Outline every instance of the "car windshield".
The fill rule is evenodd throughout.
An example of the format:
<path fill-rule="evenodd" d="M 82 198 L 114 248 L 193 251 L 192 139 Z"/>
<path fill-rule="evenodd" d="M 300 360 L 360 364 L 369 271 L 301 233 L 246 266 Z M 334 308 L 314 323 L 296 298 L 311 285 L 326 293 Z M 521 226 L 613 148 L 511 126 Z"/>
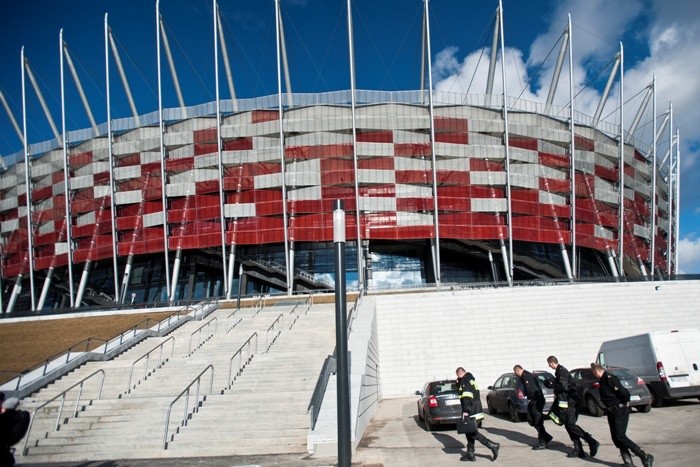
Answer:
<path fill-rule="evenodd" d="M 554 379 L 554 376 L 549 373 L 545 372 L 543 373 L 539 373 L 536 375 L 541 382 L 546 383 L 546 382 Z"/>
<path fill-rule="evenodd" d="M 438 395 L 450 393 L 457 393 L 457 387 L 456 382 L 452 381 L 443 381 L 441 382 L 431 383 L 431 391 L 430 391 L 432 395 Z"/>
<path fill-rule="evenodd" d="M 636 375 L 635 377 L 628 369 L 623 368 L 619 368 L 617 369 L 609 369 L 608 371 L 620 379 L 636 379 Z"/>

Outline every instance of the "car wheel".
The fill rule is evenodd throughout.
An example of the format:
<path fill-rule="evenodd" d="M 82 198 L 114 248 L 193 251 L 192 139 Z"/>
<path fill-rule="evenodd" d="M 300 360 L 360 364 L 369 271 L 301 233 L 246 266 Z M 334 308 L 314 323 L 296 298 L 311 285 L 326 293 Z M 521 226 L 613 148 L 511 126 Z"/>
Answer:
<path fill-rule="evenodd" d="M 521 421 L 520 416 L 516 408 L 513 403 L 509 403 L 508 406 L 509 417 L 513 423 L 518 423 Z"/>
<path fill-rule="evenodd" d="M 586 399 L 586 406 L 590 414 L 595 417 L 600 417 L 603 415 L 603 411 L 592 396 L 588 396 Z"/>
<path fill-rule="evenodd" d="M 428 431 L 432 431 L 435 429 L 436 425 L 431 423 L 430 422 L 428 417 L 425 413 L 423 417 L 424 421 L 424 426 L 427 432 Z"/>
<path fill-rule="evenodd" d="M 497 410 L 494 408 L 493 407 L 491 402 L 490 399 L 487 398 L 487 407 L 490 414 L 497 414 Z"/>
<path fill-rule="evenodd" d="M 419 407 L 418 408 L 418 418 L 420 422 L 423 422 L 424 419 L 423 414 Z"/>
<path fill-rule="evenodd" d="M 657 397 L 657 396 L 650 386 L 647 386 L 651 394 L 652 398 L 651 406 L 658 408 L 663 406 L 664 402 L 663 398 Z"/>
<path fill-rule="evenodd" d="M 651 408 L 651 404 L 647 404 L 647 405 L 636 406 L 637 411 L 641 412 L 642 413 L 646 413 L 650 412 Z"/>

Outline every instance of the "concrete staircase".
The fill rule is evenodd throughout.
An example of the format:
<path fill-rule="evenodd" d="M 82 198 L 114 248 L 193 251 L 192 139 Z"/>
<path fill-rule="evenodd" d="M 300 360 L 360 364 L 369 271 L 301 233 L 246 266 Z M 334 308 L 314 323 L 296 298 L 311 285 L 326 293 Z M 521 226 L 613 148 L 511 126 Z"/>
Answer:
<path fill-rule="evenodd" d="M 76 408 L 77 388 L 68 392 L 58 424 L 58 430 L 54 430 L 61 400 L 51 402 L 35 414 L 25 454 L 17 456 L 19 463 L 83 461 L 128 458 L 144 458 L 291 453 L 305 453 L 310 420 L 306 410 L 324 359 L 334 350 L 334 304 L 320 304 L 309 307 L 289 303 L 268 307 L 261 310 L 241 309 L 231 316 L 232 310 L 217 310 L 203 320 L 186 323 L 168 336 L 146 339 L 109 362 L 89 362 L 22 401 L 24 408 L 32 411 L 89 375 L 93 375 L 83 385 L 80 401 Z M 192 385 L 187 398 L 185 394 L 172 405 L 167 437 L 165 433 L 166 416 L 173 400 L 201 373 L 199 384 Z M 143 356 L 151 350 L 150 369 L 145 371 Z M 240 362 L 245 368 L 239 373 L 239 357 L 231 358 L 243 346 Z M 101 369 L 105 372 L 101 398 L 97 398 L 102 377 Z M 135 361 L 140 360 L 133 368 L 131 387 L 127 385 Z M 158 366 L 161 347 L 164 362 Z M 229 365 L 232 361 L 233 365 L 229 378 Z"/>

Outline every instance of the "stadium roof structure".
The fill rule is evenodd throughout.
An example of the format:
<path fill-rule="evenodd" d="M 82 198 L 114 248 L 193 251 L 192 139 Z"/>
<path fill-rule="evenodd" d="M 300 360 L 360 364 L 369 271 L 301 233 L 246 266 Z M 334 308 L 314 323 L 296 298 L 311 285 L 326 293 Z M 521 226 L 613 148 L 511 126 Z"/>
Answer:
<path fill-rule="evenodd" d="M 159 111 L 139 115 L 105 14 L 104 37 L 108 116 L 110 107 L 110 66 L 116 65 L 133 116 L 96 124 L 67 47 L 61 47 L 62 99 L 64 66 L 71 71 L 92 127 L 68 132 L 63 114 L 61 132 L 44 105 L 55 139 L 30 145 L 26 137 L 27 115 L 23 108 L 22 129 L 5 105 L 25 150 L 5 159 L 0 181 L 1 298 L 5 313 L 52 308 L 184 300 L 255 293 L 294 293 L 333 288 L 333 201 L 345 202 L 350 287 L 362 290 L 460 282 L 504 282 L 538 279 L 642 278 L 677 274 L 679 175 L 678 136 L 673 134 L 671 106 L 658 125 L 655 77 L 644 91 L 644 100 L 628 126 L 622 91 L 615 124 L 600 117 L 613 85 L 624 80 L 624 50 L 621 44 L 598 108 L 592 117 L 576 110 L 572 69 L 569 73 L 569 102 L 561 107 L 553 102 L 567 54 L 571 58 L 573 38 L 570 18 L 565 31 L 546 103 L 531 102 L 493 90 L 497 72 L 506 83 L 505 65 L 496 58 L 504 50 L 502 6 L 496 11 L 487 87 L 481 95 L 435 91 L 431 65 L 429 3 L 424 0 L 422 88 L 412 91 L 361 91 L 355 88 L 352 15 L 347 14 L 351 90 L 321 93 L 294 93 L 291 88 L 281 13 L 276 0 L 277 94 L 237 100 L 216 1 L 213 10 L 216 101 L 185 107 L 161 14 L 156 6 Z M 162 108 L 161 56 L 165 55 L 180 104 L 178 108 Z M 633 134 L 652 101 L 653 141 L 638 141 Z M 23 103 L 26 77 L 43 103 L 43 97 L 22 50 Z M 219 66 L 222 60 L 231 99 L 220 99 Z M 669 146 L 660 157 L 659 138 L 667 130 Z"/>

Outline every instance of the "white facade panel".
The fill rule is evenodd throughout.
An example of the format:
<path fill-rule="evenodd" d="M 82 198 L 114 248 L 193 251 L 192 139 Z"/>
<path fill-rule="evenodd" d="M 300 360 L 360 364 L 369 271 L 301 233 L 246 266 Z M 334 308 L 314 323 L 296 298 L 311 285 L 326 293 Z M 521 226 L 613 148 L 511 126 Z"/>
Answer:
<path fill-rule="evenodd" d="M 129 191 L 123 191 L 115 193 L 115 200 L 117 205 L 132 204 L 141 202 L 143 195 L 142 190 L 131 190 Z"/>
<path fill-rule="evenodd" d="M 224 214 L 226 218 L 231 218 L 254 217 L 256 214 L 256 209 L 254 203 L 239 203 L 235 204 L 226 204 L 224 207 Z"/>
<path fill-rule="evenodd" d="M 396 198 L 392 197 L 379 197 L 375 198 L 361 197 L 359 199 L 359 206 L 362 211 L 373 212 L 378 212 L 385 211 L 396 212 Z"/>
<path fill-rule="evenodd" d="M 508 208 L 508 204 L 506 199 L 502 198 L 473 198 L 471 201 L 471 207 L 473 212 L 506 212 Z"/>
<path fill-rule="evenodd" d="M 163 212 L 161 211 L 147 214 L 143 214 L 143 226 L 144 228 L 156 226 L 163 225 Z"/>
<path fill-rule="evenodd" d="M 287 200 L 321 200 L 321 186 L 312 186 L 310 187 L 289 190 L 287 194 Z"/>
<path fill-rule="evenodd" d="M 433 217 L 431 214 L 409 212 L 402 212 L 400 211 L 396 213 L 398 226 L 431 226 L 434 224 Z"/>
<path fill-rule="evenodd" d="M 282 184 L 282 178 L 280 173 L 274 173 L 270 174 L 260 175 L 254 177 L 254 185 L 255 189 L 276 188 L 281 188 Z"/>
<path fill-rule="evenodd" d="M 392 170 L 380 170 L 362 169 L 358 169 L 357 176 L 358 183 L 363 184 L 390 184 L 395 183 L 395 172 Z"/>
<path fill-rule="evenodd" d="M 506 185 L 506 176 L 505 172 L 485 171 L 469 171 L 470 180 L 470 184 L 475 185 L 479 185 L 496 186 L 500 187 Z"/>

